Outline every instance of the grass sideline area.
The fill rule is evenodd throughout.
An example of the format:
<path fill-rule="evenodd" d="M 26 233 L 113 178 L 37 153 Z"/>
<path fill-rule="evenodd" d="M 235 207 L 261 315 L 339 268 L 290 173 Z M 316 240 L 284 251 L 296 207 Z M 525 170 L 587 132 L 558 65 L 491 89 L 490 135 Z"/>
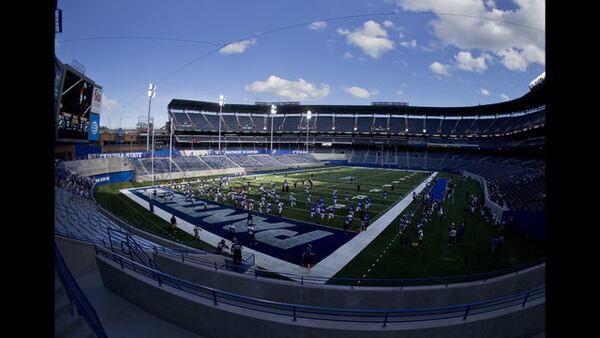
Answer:
<path fill-rule="evenodd" d="M 96 201 L 104 208 L 116 216 L 141 229 L 161 237 L 192 247 L 214 251 L 215 247 L 196 239 L 185 231 L 178 229 L 173 230 L 168 222 L 153 214 L 122 194 L 119 190 L 124 189 L 147 186 L 148 183 L 124 182 L 120 183 L 107 184 L 99 186 L 95 195 Z"/>
<path fill-rule="evenodd" d="M 348 264 L 333 277 L 336 278 L 388 278 L 392 279 L 411 278 L 435 278 L 468 275 L 495 271 L 542 258 L 545 252 L 543 243 L 527 239 L 509 229 L 505 230 L 505 242 L 502 248 L 494 254 L 491 253 L 490 245 L 492 237 L 497 236 L 498 232 L 495 226 L 486 222 L 477 210 L 473 215 L 467 209 L 466 193 L 477 196 L 479 200 L 483 200 L 483 191 L 477 182 L 471 179 L 462 180 L 458 174 L 438 173 L 438 178 L 451 178 L 457 185 L 454 200 L 448 198 L 442 203 L 446 214 L 444 218 L 436 216 L 424 226 L 424 238 L 422 247 L 411 246 L 407 247 L 401 244 L 401 237 L 408 236 L 413 244 L 417 241 L 417 225 L 421 217 L 421 212 L 417 212 L 411 223 L 400 237 L 398 232 L 401 215 L 392 222 L 382 233 Z M 449 227 L 452 221 L 458 226 L 463 220 L 465 224 L 465 232 L 463 242 L 454 246 L 448 246 L 449 236 Z M 421 201 L 413 201 L 402 214 L 419 210 Z M 330 283 L 340 284 L 344 281 L 330 281 Z M 359 285 L 370 285 L 364 281 Z M 386 284 L 377 281 L 377 285 Z M 355 285 L 358 282 L 347 282 Z"/>

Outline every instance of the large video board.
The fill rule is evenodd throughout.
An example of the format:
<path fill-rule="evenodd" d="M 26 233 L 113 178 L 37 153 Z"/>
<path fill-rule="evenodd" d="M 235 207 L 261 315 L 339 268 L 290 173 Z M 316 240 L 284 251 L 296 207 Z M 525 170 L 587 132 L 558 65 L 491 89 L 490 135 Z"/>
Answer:
<path fill-rule="evenodd" d="M 101 101 L 101 88 L 96 86 L 95 83 L 68 65 L 63 65 L 62 83 L 60 91 L 59 105 L 57 113 L 57 140 L 64 141 L 87 142 L 89 137 L 90 117 L 93 112 L 99 113 Z"/>

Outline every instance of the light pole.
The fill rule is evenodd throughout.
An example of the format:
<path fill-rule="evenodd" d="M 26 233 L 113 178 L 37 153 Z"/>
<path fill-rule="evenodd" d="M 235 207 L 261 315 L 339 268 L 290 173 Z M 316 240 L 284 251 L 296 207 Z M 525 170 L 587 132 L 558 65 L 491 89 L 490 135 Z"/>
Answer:
<path fill-rule="evenodd" d="M 151 168 L 152 182 L 152 183 L 153 188 L 155 184 L 154 179 L 154 150 L 155 146 L 154 137 L 154 122 L 152 117 L 152 145 L 151 160 L 151 164 L 152 170 Z"/>
<path fill-rule="evenodd" d="M 148 116 L 147 137 L 147 151 L 151 150 L 150 149 L 150 120 L 151 104 L 151 100 L 154 96 L 155 98 L 156 90 L 156 85 L 151 84 L 150 82 L 149 86 L 147 94 L 148 94 L 149 99 Z"/>
<path fill-rule="evenodd" d="M 276 105 L 271 105 L 271 115 L 272 119 L 271 128 L 271 154 L 273 154 L 273 123 L 274 117 L 277 112 L 277 108 Z"/>
<path fill-rule="evenodd" d="M 307 129 L 306 140 L 306 148 L 307 154 L 309 151 L 308 145 L 309 131 L 309 121 L 311 117 L 312 114 L 310 110 L 307 112 L 307 116 L 306 118 L 307 122 L 306 131 Z"/>
<path fill-rule="evenodd" d="M 218 141 L 218 145 L 219 153 L 221 150 L 221 126 L 222 112 L 222 108 L 224 104 L 224 95 L 220 95 L 219 100 L 220 111 L 219 112 L 219 122 Z"/>
<path fill-rule="evenodd" d="M 172 168 L 172 142 L 173 126 L 173 122 L 172 117 L 173 116 L 169 115 L 169 132 L 170 136 L 169 149 L 169 183 L 171 186 L 172 182 L 171 174 Z"/>

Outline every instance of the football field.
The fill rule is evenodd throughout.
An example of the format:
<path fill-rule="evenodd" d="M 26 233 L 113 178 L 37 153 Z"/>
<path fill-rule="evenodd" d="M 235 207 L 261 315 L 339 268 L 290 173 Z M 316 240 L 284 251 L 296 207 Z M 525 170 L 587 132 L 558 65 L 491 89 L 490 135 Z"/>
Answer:
<path fill-rule="evenodd" d="M 282 217 L 284 218 L 338 228 L 343 228 L 343 221 L 348 212 L 348 207 L 362 200 L 362 210 L 355 215 L 351 224 L 351 230 L 357 230 L 360 225 L 360 219 L 364 212 L 364 199 L 370 197 L 374 200 L 368 211 L 370 224 L 374 222 L 392 206 L 403 198 L 427 177 L 430 173 L 390 169 L 347 167 L 335 167 L 337 168 L 315 169 L 284 173 L 264 174 L 249 176 L 244 179 L 240 177 L 231 178 L 229 186 L 222 186 L 226 199 L 220 203 L 233 206 L 233 201 L 225 195 L 231 186 L 235 190 L 242 187 L 243 182 L 250 182 L 251 188 L 247 198 L 254 201 L 254 213 L 257 213 L 258 204 L 261 195 L 258 188 L 261 184 L 266 189 L 271 189 L 271 182 L 273 182 L 278 199 L 284 203 Z M 337 189 L 337 205 L 335 205 L 335 216 L 331 221 L 325 216 L 322 221 L 318 214 L 311 218 L 309 210 L 322 196 L 325 207 L 333 206 L 333 189 Z M 313 181 L 310 204 L 306 198 L 304 185 L 311 177 Z M 216 189 L 218 182 L 218 178 L 204 179 L 205 191 L 211 188 Z M 272 204 L 271 215 L 277 215 L 277 208 L 273 199 L 266 198 Z M 194 192 L 199 195 L 199 185 L 197 180 L 191 179 Z M 295 208 L 290 206 L 290 193 L 294 193 L 297 200 Z M 289 193 L 282 191 L 284 182 L 289 183 Z M 383 191 L 387 191 L 387 200 L 383 195 Z M 343 197 L 348 193 L 348 201 Z M 209 195 L 212 201 L 214 195 Z M 206 195 L 199 198 L 207 198 Z"/>

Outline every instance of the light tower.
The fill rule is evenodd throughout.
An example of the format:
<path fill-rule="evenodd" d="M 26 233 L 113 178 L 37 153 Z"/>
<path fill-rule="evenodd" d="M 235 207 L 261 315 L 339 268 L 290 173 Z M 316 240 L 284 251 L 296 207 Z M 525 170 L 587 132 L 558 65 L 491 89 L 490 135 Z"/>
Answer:
<path fill-rule="evenodd" d="M 150 149 L 150 123 L 151 101 L 154 96 L 155 98 L 156 90 L 156 86 L 151 83 L 149 85 L 148 91 L 147 93 L 149 98 L 148 117 L 147 122 L 148 120 L 147 133 L 147 151 L 151 150 Z"/>
<path fill-rule="evenodd" d="M 309 151 L 308 145 L 309 131 L 309 121 L 312 115 L 311 111 L 310 110 L 307 112 L 306 121 L 307 119 L 307 124 L 306 128 L 307 132 L 306 137 L 306 148 L 307 154 Z"/>
<path fill-rule="evenodd" d="M 277 112 L 277 106 L 275 105 L 271 105 L 271 116 L 272 120 L 271 127 L 271 154 L 273 154 L 273 123 L 274 117 Z"/>
<path fill-rule="evenodd" d="M 221 126 L 222 112 L 222 108 L 224 104 L 224 95 L 220 95 L 219 100 L 220 111 L 219 112 L 219 122 L 218 141 L 218 145 L 219 153 L 221 150 Z"/>

